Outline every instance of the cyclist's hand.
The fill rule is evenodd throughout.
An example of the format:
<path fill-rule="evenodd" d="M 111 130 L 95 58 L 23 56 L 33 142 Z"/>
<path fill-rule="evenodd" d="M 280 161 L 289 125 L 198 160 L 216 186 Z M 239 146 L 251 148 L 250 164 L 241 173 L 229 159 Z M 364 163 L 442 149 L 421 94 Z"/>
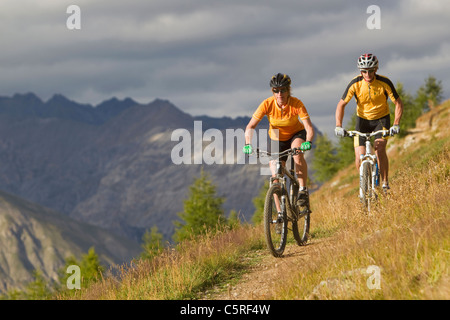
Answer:
<path fill-rule="evenodd" d="M 305 141 L 307 142 L 302 143 L 300 147 L 300 148 L 302 151 L 306 151 L 311 149 L 312 145 L 310 141 Z"/>
<path fill-rule="evenodd" d="M 345 137 L 345 132 L 344 128 L 340 127 L 336 127 L 335 130 L 335 135 L 338 137 Z"/>
<path fill-rule="evenodd" d="M 251 154 L 252 152 L 252 148 L 251 144 L 246 144 L 243 148 L 243 153 L 246 154 Z"/>
<path fill-rule="evenodd" d="M 390 129 L 390 135 L 392 136 L 399 133 L 400 132 L 400 128 L 399 125 L 393 125 Z"/>

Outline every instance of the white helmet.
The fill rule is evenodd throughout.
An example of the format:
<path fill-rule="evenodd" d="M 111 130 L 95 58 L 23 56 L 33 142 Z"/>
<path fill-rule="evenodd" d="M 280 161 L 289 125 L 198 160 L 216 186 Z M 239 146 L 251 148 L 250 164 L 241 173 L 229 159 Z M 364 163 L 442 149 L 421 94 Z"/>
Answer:
<path fill-rule="evenodd" d="M 369 54 L 364 54 L 359 57 L 358 60 L 357 65 L 359 69 L 371 69 L 378 68 L 378 60 L 376 56 L 372 54 L 368 53 Z"/>

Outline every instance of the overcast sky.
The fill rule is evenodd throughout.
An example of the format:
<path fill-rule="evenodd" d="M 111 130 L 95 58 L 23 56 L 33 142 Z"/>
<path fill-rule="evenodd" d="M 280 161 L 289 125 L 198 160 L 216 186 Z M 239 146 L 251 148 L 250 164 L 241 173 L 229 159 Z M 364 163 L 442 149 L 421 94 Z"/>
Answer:
<path fill-rule="evenodd" d="M 95 105 L 112 97 L 123 98 L 130 97 L 141 103 L 148 103 L 157 98 L 169 100 L 179 108 L 192 115 L 229 116 L 250 116 L 262 100 L 270 96 L 269 81 L 273 74 L 280 72 L 289 74 L 293 82 L 293 94 L 304 102 L 315 125 L 328 134 L 332 134 L 335 125 L 334 116 L 336 105 L 349 81 L 357 75 L 356 60 L 359 55 L 367 52 L 374 53 L 380 60 L 379 73 L 388 77 L 395 83 L 400 82 L 413 94 L 430 74 L 442 81 L 445 98 L 450 98 L 450 0 L 353 1 L 335 0 L 130 0 L 58 0 L 0 0 L 0 96 L 11 96 L 16 93 L 34 92 L 45 101 L 58 92 L 75 101 Z M 65 22 L 72 16 L 65 11 L 73 3 L 81 9 L 81 30 L 69 30 Z M 366 13 L 370 5 L 377 5 L 380 9 L 379 29 L 370 29 L 367 22 L 376 22 L 374 12 Z M 353 102 L 347 106 L 345 122 L 355 107 Z"/>

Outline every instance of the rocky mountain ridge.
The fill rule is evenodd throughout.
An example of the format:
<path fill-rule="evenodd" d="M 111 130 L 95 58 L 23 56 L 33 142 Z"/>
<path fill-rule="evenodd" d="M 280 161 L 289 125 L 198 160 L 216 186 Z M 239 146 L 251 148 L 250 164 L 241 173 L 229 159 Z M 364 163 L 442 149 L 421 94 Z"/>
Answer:
<path fill-rule="evenodd" d="M 171 158 L 171 151 L 179 142 L 171 139 L 174 130 L 183 128 L 192 133 L 195 121 L 201 121 L 203 131 L 214 128 L 223 132 L 228 129 L 244 130 L 249 118 L 225 118 L 194 117 L 182 111 L 167 101 L 158 99 L 148 104 L 139 104 L 129 98 L 122 100 L 114 98 L 95 106 L 79 104 L 59 95 L 55 95 L 45 103 L 32 93 L 17 94 L 12 97 L 0 97 L 0 182 L 0 189 L 67 215 L 76 220 L 86 222 L 138 241 L 146 230 L 156 225 L 168 240 L 173 232 L 173 223 L 183 206 L 183 200 L 187 194 L 188 187 L 200 173 L 201 167 L 210 174 L 213 181 L 218 187 L 218 194 L 227 198 L 224 206 L 226 215 L 232 209 L 237 210 L 243 219 L 249 220 L 253 212 L 252 198 L 256 195 L 266 177 L 259 174 L 259 166 L 242 164 L 238 165 L 174 164 Z M 234 141 L 235 157 L 241 156 L 239 142 Z"/>
<path fill-rule="evenodd" d="M 138 256 L 141 251 L 139 244 L 131 240 L 120 237 L 100 228 L 85 223 L 79 222 L 59 213 L 0 190 L 0 293 L 15 289 L 22 289 L 33 280 L 33 271 L 39 270 L 43 278 L 50 283 L 58 280 L 58 272 L 64 267 L 66 257 L 73 256 L 78 259 L 93 246 L 103 265 L 108 266 L 125 263 Z"/>

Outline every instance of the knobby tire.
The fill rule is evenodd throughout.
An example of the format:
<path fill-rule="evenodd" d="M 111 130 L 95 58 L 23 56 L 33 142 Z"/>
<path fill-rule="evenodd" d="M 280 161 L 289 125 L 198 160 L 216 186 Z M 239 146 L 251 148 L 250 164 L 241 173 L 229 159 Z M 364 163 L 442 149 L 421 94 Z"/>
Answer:
<path fill-rule="evenodd" d="M 306 213 L 303 217 L 297 218 L 297 216 L 293 217 L 292 222 L 292 230 L 294 238 L 296 241 L 297 245 L 302 246 L 306 245 L 309 238 L 310 220 L 310 213 Z M 298 188 L 291 185 L 290 194 L 295 195 L 291 199 L 291 205 L 296 206 L 296 201 L 298 192 Z M 297 207 L 292 209 L 298 213 Z M 300 230 L 303 232 L 300 234 Z"/>
<path fill-rule="evenodd" d="M 282 211 L 281 217 L 278 217 L 278 212 L 275 203 L 275 197 L 278 197 L 281 203 L 282 190 L 279 184 L 273 184 L 269 189 L 266 195 L 264 209 L 264 228 L 266 243 L 269 250 L 274 257 L 278 257 L 282 256 L 286 245 L 287 237 L 287 222 L 286 209 Z"/>
<path fill-rule="evenodd" d="M 361 186 L 363 198 L 362 199 L 363 204 L 365 208 L 369 212 L 370 212 L 371 192 L 371 172 L 370 163 L 366 162 L 361 165 L 363 165 L 363 169 Z"/>

